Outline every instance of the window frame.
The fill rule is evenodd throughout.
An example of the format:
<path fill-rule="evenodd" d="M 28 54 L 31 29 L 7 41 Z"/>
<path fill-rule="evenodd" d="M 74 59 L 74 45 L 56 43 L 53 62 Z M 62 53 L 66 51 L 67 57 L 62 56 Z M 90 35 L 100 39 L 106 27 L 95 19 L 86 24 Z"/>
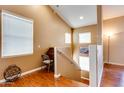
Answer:
<path fill-rule="evenodd" d="M 1 23 L 0 21 L 1 25 L 1 35 L 0 33 L 1 40 L 1 44 L 0 48 L 1 46 L 1 50 L 0 54 L 1 58 L 9 58 L 18 57 L 30 55 L 33 55 L 34 51 L 34 21 L 32 19 L 19 15 L 12 12 L 6 10 L 2 10 L 0 14 L 0 19 Z M 31 21 L 33 25 L 32 28 L 32 39 L 33 45 L 32 46 L 33 48 L 31 53 L 22 54 L 12 55 L 7 56 L 3 55 L 3 36 L 4 38 L 3 33 L 3 23 L 2 25 L 3 21 L 3 14 L 6 14 L 14 17 L 19 19 L 27 21 Z"/>

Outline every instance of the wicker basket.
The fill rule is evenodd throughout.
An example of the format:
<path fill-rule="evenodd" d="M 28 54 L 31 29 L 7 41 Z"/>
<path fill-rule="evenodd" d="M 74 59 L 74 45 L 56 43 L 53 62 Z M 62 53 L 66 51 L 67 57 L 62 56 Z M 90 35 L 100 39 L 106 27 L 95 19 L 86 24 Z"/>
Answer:
<path fill-rule="evenodd" d="M 4 76 L 5 80 L 11 82 L 17 80 L 21 75 L 21 70 L 18 66 L 14 65 L 9 65 L 11 66 L 8 66 L 6 70 L 4 72 Z"/>

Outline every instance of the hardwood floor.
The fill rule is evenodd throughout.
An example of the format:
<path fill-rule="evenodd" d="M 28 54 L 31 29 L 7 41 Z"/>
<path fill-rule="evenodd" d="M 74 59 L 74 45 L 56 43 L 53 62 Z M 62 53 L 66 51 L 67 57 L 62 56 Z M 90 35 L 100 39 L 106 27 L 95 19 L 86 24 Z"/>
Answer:
<path fill-rule="evenodd" d="M 104 71 L 101 84 L 101 87 L 124 87 L 124 66 L 119 66 L 115 65 L 105 64 L 104 67 Z"/>
<path fill-rule="evenodd" d="M 89 86 L 89 80 L 83 79 L 81 79 L 81 82 Z"/>
<path fill-rule="evenodd" d="M 45 71 L 40 70 L 40 71 L 35 72 L 24 76 L 17 80 L 18 81 L 12 82 L 8 82 L 0 84 L 0 87 L 87 87 L 89 83 L 90 82 L 82 80 L 83 83 L 68 79 L 64 77 L 60 77 L 59 80 L 57 80 L 54 78 L 54 74 L 52 72 L 48 73 L 49 72 Z M 107 64 L 104 65 L 104 69 L 101 85 L 101 87 L 124 87 L 124 66 L 119 66 Z"/>
<path fill-rule="evenodd" d="M 83 84 L 83 83 L 68 79 L 64 77 L 60 77 L 60 78 L 61 79 L 57 80 L 54 78 L 54 74 L 51 72 L 47 73 L 49 72 L 43 71 L 38 71 L 33 73 L 32 73 L 24 76 L 17 80 L 18 81 L 12 82 L 11 82 L 0 84 L 1 87 L 87 87 L 87 85 Z"/>

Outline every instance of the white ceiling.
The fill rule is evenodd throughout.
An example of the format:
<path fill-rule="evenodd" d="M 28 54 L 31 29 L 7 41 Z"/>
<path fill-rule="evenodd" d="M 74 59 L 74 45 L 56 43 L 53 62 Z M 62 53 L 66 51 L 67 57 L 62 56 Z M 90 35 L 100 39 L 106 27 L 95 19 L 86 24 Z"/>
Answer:
<path fill-rule="evenodd" d="M 103 18 L 104 20 L 114 18 L 115 17 L 124 16 L 124 5 L 105 5 L 101 6 L 103 7 Z"/>
<path fill-rule="evenodd" d="M 57 8 L 57 5 L 52 5 L 54 6 L 50 6 L 54 9 L 55 13 L 56 11 L 58 15 L 66 22 L 73 28 L 77 28 L 83 26 L 91 25 L 92 24 L 96 24 L 97 22 L 96 10 L 96 6 L 94 5 L 59 5 Z M 85 18 L 82 20 L 80 20 L 80 16 L 82 16 Z"/>
<path fill-rule="evenodd" d="M 96 24 L 97 22 L 97 16 L 96 9 L 96 5 L 52 5 L 51 7 L 63 20 L 73 28 L 76 28 L 89 25 Z M 102 6 L 103 10 L 103 18 L 104 20 L 113 18 L 115 17 L 124 16 L 124 5 L 104 5 Z M 80 20 L 80 16 L 82 16 L 85 18 L 82 20 Z"/>

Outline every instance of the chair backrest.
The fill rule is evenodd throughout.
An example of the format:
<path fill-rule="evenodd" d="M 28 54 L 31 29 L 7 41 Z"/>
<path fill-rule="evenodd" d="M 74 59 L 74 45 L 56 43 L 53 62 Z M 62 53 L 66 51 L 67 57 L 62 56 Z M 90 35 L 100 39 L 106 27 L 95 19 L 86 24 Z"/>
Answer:
<path fill-rule="evenodd" d="M 43 62 L 45 60 L 50 60 L 49 56 L 45 54 L 43 56 L 42 54 L 42 58 Z"/>
<path fill-rule="evenodd" d="M 46 55 L 48 55 L 50 59 L 50 60 L 54 60 L 54 48 L 52 47 L 50 47 L 46 53 Z"/>

